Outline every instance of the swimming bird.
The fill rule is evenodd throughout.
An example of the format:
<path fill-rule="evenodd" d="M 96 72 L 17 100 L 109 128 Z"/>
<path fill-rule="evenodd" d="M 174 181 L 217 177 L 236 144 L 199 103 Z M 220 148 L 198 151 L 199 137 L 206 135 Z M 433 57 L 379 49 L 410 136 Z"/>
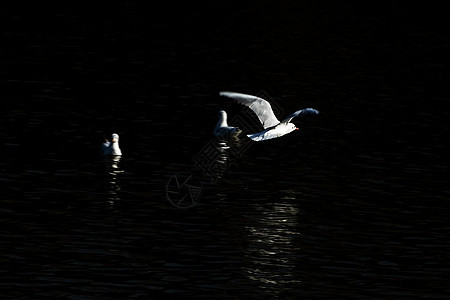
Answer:
<path fill-rule="evenodd" d="M 298 129 L 294 124 L 289 122 L 295 117 L 306 115 L 316 115 L 320 113 L 317 109 L 309 108 L 301 109 L 286 117 L 280 122 L 276 117 L 269 102 L 256 96 L 232 92 L 220 92 L 220 95 L 231 98 L 248 107 L 256 114 L 262 125 L 265 130 L 261 132 L 247 135 L 251 139 L 255 141 L 262 141 L 280 137 Z"/>
<path fill-rule="evenodd" d="M 113 133 L 111 138 L 111 142 L 110 143 L 107 139 L 106 142 L 102 144 L 101 150 L 101 154 L 106 155 L 114 155 L 114 156 L 118 155 L 122 155 L 121 149 L 119 147 L 119 135 L 115 133 Z"/>
<path fill-rule="evenodd" d="M 240 128 L 228 126 L 227 119 L 227 114 L 224 110 L 220 110 L 222 111 L 219 111 L 219 119 L 216 126 L 214 130 L 214 135 L 217 137 L 233 134 L 237 134 L 241 132 Z"/>

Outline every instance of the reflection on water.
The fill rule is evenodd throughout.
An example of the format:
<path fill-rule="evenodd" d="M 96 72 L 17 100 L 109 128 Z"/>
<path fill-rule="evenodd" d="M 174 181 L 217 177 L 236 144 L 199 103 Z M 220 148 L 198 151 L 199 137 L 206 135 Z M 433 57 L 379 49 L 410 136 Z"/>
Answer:
<path fill-rule="evenodd" d="M 195 169 L 201 170 L 202 176 L 202 180 L 206 183 L 216 183 L 223 178 L 230 168 L 233 162 L 234 162 L 242 155 L 243 151 L 241 139 L 238 132 L 237 134 L 232 134 L 221 136 L 209 141 L 193 158 Z"/>
<path fill-rule="evenodd" d="M 225 140 L 220 139 L 216 139 L 215 142 L 215 146 L 218 152 L 217 158 L 215 162 L 212 164 L 213 168 L 212 172 L 215 172 L 216 176 L 215 176 L 217 180 L 219 180 L 224 176 L 225 172 L 229 169 L 230 165 L 230 161 L 229 154 L 230 147 Z"/>
<path fill-rule="evenodd" d="M 257 14 L 248 14 L 255 7 L 222 7 L 203 19 L 196 7 L 176 12 L 172 4 L 167 5 L 167 14 L 148 16 L 149 11 L 130 1 L 125 4 L 96 9 L 54 9 L 41 14 L 46 8 L 39 5 L 4 16 L 11 23 L 4 35 L 7 58 L 0 61 L 4 76 L 0 130 L 0 239 L 0 295 L 6 299 L 89 299 L 165 299 L 169 298 L 216 299 L 387 298 L 398 297 L 448 298 L 449 251 L 447 138 L 446 111 L 435 105 L 447 102 L 449 70 L 442 62 L 448 57 L 449 40 L 441 27 L 427 27 L 422 18 L 401 19 L 408 13 L 406 1 L 398 1 L 398 15 L 383 19 L 389 9 L 373 10 L 373 18 L 365 18 L 366 10 L 351 9 L 353 4 L 309 6 L 302 10 L 279 9 L 275 1 L 258 1 Z M 316 127 L 308 122 L 300 134 L 252 145 L 248 138 L 211 140 L 207 114 L 217 111 L 218 86 L 252 92 L 263 88 L 282 97 L 285 109 L 311 104 L 322 112 Z M 164 197 L 167 176 L 175 172 L 171 162 L 192 168 L 192 156 L 207 142 L 196 163 L 209 182 L 201 205 L 187 211 L 173 208 Z M 129 135 L 127 156 L 99 160 L 94 144 L 100 134 L 113 127 Z M 43 16 L 49 20 L 50 27 L 39 21 Z M 150 36 L 153 43 L 143 43 Z"/>
<path fill-rule="evenodd" d="M 235 134 L 230 134 L 225 136 L 217 137 L 214 141 L 215 148 L 217 149 L 218 153 L 216 161 L 213 165 L 218 166 L 215 170 L 217 179 L 218 180 L 222 179 L 226 174 L 230 168 L 232 163 L 236 162 L 239 157 L 240 157 L 242 149 L 241 148 L 241 142 L 240 133 Z"/>
<path fill-rule="evenodd" d="M 249 245 L 245 252 L 245 255 L 249 261 L 249 267 L 245 268 L 248 278 L 259 282 L 260 288 L 273 288 L 280 285 L 285 287 L 301 283 L 296 267 L 297 260 L 296 255 L 297 251 L 295 241 L 298 241 L 300 234 L 298 231 L 299 226 L 298 222 L 299 212 L 298 208 L 294 206 L 292 201 L 287 202 L 281 198 L 279 202 L 273 203 L 270 208 L 262 207 L 256 211 L 254 219 L 250 226 L 245 226 Z"/>
<path fill-rule="evenodd" d="M 106 188 L 107 188 L 108 202 L 110 205 L 114 205 L 118 201 L 120 200 L 119 191 L 121 190 L 119 182 L 118 176 L 124 172 L 119 165 L 122 156 L 118 155 L 116 156 L 107 156 L 104 158 L 106 170 L 108 175 L 107 180 L 106 178 L 108 184 Z"/>

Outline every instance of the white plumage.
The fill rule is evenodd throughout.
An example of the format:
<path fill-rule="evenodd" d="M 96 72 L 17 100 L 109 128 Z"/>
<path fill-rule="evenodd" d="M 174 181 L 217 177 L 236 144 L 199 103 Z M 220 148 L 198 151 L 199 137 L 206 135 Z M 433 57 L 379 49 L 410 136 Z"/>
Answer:
<path fill-rule="evenodd" d="M 232 92 L 220 92 L 220 95 L 234 99 L 235 101 L 248 107 L 256 114 L 262 125 L 265 130 L 261 132 L 247 135 L 250 138 L 255 141 L 261 141 L 280 137 L 298 129 L 294 124 L 289 122 L 295 117 L 305 115 L 316 115 L 320 113 L 317 109 L 309 108 L 299 110 L 286 117 L 280 122 L 274 114 L 269 102 L 256 96 Z"/>
<path fill-rule="evenodd" d="M 222 111 L 219 111 L 219 119 L 216 126 L 214 130 L 214 135 L 218 137 L 232 134 L 236 134 L 240 132 L 240 130 L 236 127 L 228 126 L 227 119 L 227 114 L 224 110 L 220 110 Z"/>
<path fill-rule="evenodd" d="M 105 155 L 114 155 L 114 156 L 118 155 L 122 155 L 121 148 L 120 150 L 119 143 L 119 135 L 115 133 L 113 133 L 111 139 L 111 141 L 106 140 L 106 142 L 102 144 L 101 151 L 102 154 Z"/>

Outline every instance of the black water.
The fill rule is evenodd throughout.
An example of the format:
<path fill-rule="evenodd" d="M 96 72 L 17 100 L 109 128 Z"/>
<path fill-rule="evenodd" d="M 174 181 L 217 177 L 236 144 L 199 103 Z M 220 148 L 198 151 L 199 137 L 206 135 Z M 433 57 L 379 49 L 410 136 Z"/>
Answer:
<path fill-rule="evenodd" d="M 159 7 L 145 7 L 130 1 L 89 5 L 82 3 L 45 7 L 37 3 L 26 6 L 15 4 L 2 11 L 0 145 L 0 212 L 0 294 L 2 299 L 65 298 L 71 299 L 180 298 L 226 299 L 371 298 L 445 298 L 449 296 L 448 156 L 448 111 L 443 108 L 449 98 L 449 32 L 444 10 L 421 1 L 381 1 L 369 6 L 356 1 L 280 2 L 262 1 L 250 3 L 186 4 L 167 2 Z M 204 180 L 192 158 L 211 142 L 218 110 L 225 109 L 232 116 L 249 114 L 241 107 L 217 95 L 222 90 L 266 95 L 287 114 L 307 106 L 320 110 L 319 117 L 294 121 L 302 130 L 276 140 L 246 145 L 231 159 L 221 177 L 204 183 L 199 205 L 189 209 L 176 209 L 166 198 L 166 187 L 172 175 L 194 173 Z M 114 131 L 119 133 L 123 155 L 118 161 L 98 156 L 99 145 Z"/>

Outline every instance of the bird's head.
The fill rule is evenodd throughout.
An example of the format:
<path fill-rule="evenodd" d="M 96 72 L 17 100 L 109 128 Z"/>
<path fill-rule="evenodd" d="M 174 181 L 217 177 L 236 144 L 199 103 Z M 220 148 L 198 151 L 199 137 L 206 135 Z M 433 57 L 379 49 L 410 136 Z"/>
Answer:
<path fill-rule="evenodd" d="M 299 130 L 298 129 L 295 125 L 296 124 L 291 123 L 287 123 L 289 124 L 286 124 L 288 131 L 289 132 L 291 132 L 295 130 Z"/>
<path fill-rule="evenodd" d="M 115 143 L 113 142 L 118 142 L 119 140 L 119 135 L 115 133 L 113 133 L 111 138 L 111 142 Z"/>

